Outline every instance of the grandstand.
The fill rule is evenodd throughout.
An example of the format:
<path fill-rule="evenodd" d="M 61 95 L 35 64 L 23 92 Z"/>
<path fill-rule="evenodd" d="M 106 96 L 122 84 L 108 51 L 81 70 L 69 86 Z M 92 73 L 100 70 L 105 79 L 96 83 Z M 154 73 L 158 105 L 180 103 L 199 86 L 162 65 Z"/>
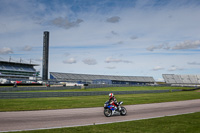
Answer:
<path fill-rule="evenodd" d="M 0 61 L 0 78 L 2 79 L 6 79 L 10 81 L 21 80 L 19 81 L 24 80 L 37 80 L 37 79 L 39 76 L 39 71 L 36 71 L 34 68 L 34 66 L 38 66 L 37 64 L 33 64 L 23 63 L 14 62 Z"/>
<path fill-rule="evenodd" d="M 154 77 L 140 76 L 121 76 L 103 75 L 99 75 L 81 74 L 63 73 L 54 72 L 50 72 L 50 79 L 55 81 L 62 82 L 69 82 L 78 83 L 95 84 L 124 84 L 135 85 L 139 85 L 154 84 L 155 82 L 156 81 L 152 78 Z"/>
<path fill-rule="evenodd" d="M 182 75 L 168 74 L 164 74 L 162 75 L 164 79 L 167 84 L 178 84 L 187 85 L 185 84 L 190 85 L 200 85 L 200 75 Z"/>

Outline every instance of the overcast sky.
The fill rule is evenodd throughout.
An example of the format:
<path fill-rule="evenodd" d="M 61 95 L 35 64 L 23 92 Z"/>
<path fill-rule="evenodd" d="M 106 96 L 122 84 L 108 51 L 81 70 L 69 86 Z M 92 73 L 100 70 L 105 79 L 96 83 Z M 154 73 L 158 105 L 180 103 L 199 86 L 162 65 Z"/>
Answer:
<path fill-rule="evenodd" d="M 4 60 L 8 61 L 10 57 L 14 61 L 20 62 L 20 57 L 24 63 L 30 62 L 41 65 L 35 69 L 42 71 L 42 63 L 43 31 L 50 31 L 49 72 L 79 73 L 86 74 L 114 75 L 125 76 L 152 76 L 157 81 L 162 79 L 162 74 L 200 74 L 200 0 L 0 0 L 0 60 Z"/>

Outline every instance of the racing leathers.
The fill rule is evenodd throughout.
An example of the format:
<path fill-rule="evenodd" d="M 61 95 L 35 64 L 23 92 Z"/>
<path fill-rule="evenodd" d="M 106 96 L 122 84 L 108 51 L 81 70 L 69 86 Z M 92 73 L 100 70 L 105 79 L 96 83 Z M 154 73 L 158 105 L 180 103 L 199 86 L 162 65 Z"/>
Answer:
<path fill-rule="evenodd" d="M 119 104 L 118 103 L 115 97 L 113 96 L 111 97 L 110 97 L 109 101 L 110 105 L 114 105 L 116 111 L 117 108 L 118 109 Z"/>

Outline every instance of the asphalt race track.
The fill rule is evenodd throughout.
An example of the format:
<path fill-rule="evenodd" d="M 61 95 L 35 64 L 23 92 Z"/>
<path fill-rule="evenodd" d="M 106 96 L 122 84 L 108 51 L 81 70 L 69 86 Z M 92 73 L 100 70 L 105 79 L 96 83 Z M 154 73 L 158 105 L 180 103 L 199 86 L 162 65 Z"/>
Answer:
<path fill-rule="evenodd" d="M 103 107 L 92 108 L 70 109 L 53 110 L 33 111 L 8 112 L 0 112 L 0 132 L 11 131 L 33 130 L 40 129 L 48 129 L 66 127 L 80 126 L 98 124 L 111 123 L 115 122 L 135 120 L 153 118 L 166 116 L 170 116 L 179 114 L 183 114 L 195 112 L 200 112 L 200 99 L 197 100 L 181 101 L 176 102 L 156 103 L 152 104 L 130 105 L 125 106 L 127 110 L 128 114 L 125 116 L 113 116 L 109 118 L 105 117 L 103 113 Z"/>

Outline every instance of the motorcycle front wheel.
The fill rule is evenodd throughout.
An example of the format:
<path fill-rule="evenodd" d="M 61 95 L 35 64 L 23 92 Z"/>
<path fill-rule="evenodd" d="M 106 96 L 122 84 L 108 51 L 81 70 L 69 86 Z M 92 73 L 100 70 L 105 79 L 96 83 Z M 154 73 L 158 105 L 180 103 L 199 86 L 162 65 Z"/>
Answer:
<path fill-rule="evenodd" d="M 104 114 L 106 117 L 110 117 L 112 115 L 112 111 L 109 109 L 104 109 Z"/>
<path fill-rule="evenodd" d="M 127 111 L 125 107 L 121 107 L 120 115 L 121 114 L 123 116 L 125 116 L 127 112 Z"/>

